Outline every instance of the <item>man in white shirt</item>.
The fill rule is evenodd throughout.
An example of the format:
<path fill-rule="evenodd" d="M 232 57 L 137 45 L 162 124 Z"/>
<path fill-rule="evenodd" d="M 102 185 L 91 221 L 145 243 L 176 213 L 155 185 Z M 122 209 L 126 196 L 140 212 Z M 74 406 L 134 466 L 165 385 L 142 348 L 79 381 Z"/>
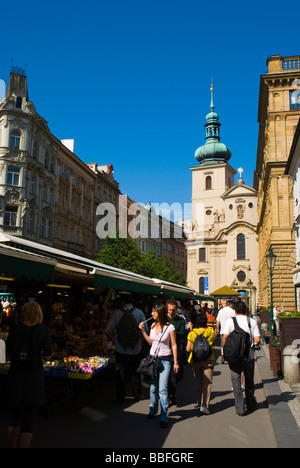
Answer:
<path fill-rule="evenodd" d="M 248 359 L 246 359 L 239 363 L 235 364 L 229 364 L 231 374 L 232 384 L 234 391 L 236 413 L 241 416 L 245 415 L 245 410 L 243 394 L 241 386 L 241 375 L 244 371 L 245 379 L 245 393 L 247 410 L 252 411 L 256 409 L 257 403 L 254 394 L 254 371 L 255 363 L 254 348 L 251 347 Z M 245 331 L 250 334 L 250 342 L 258 346 L 260 343 L 260 333 L 256 320 L 248 318 L 246 314 L 247 310 L 246 305 L 243 301 L 238 301 L 235 305 L 235 313 L 238 325 Z M 231 319 L 227 321 L 223 330 L 223 348 L 229 334 L 235 329 L 234 321 Z"/>
<path fill-rule="evenodd" d="M 233 309 L 233 301 L 231 300 L 222 300 L 222 303 L 223 307 L 219 312 L 217 318 L 217 335 L 220 336 L 221 342 L 221 348 L 222 364 L 224 364 L 224 362 L 222 340 L 223 331 L 227 320 L 230 318 L 235 316 L 235 313 Z"/>

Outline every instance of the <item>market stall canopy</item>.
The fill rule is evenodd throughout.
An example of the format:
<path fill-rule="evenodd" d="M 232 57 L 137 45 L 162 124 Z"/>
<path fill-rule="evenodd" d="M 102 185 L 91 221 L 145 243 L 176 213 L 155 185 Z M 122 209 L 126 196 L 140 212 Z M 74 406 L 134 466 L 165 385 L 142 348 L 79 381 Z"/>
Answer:
<path fill-rule="evenodd" d="M 196 293 L 194 299 L 197 300 L 205 302 L 215 302 L 217 299 L 211 295 L 209 296 L 204 295 L 199 293 Z"/>
<path fill-rule="evenodd" d="M 38 257 L 41 264 L 52 268 L 52 273 L 58 272 L 66 275 L 70 281 L 77 275 L 83 275 L 92 279 L 95 288 L 109 288 L 133 292 L 137 292 L 186 298 L 194 298 L 196 293 L 192 288 L 171 283 L 158 279 L 146 277 L 135 273 L 120 269 L 64 251 L 48 246 L 30 241 L 25 239 L 0 233 L 0 247 L 15 250 L 16 256 L 19 260 L 20 271 L 30 273 L 34 268 L 33 266 L 29 267 L 23 261 L 35 262 Z M 6 274 L 13 274 L 7 266 Z M 1 259 L 2 255 L 0 249 L 0 266 L 3 263 Z M 42 266 L 36 269 L 41 272 Z M 52 275 L 51 283 L 54 280 Z M 50 281 L 49 278 L 44 281 Z"/>
<path fill-rule="evenodd" d="M 193 299 L 195 294 L 195 291 L 191 288 L 184 286 L 179 285 L 158 279 L 154 278 L 152 280 L 155 284 L 160 285 L 160 288 L 163 295 L 175 297 L 189 298 Z"/>
<path fill-rule="evenodd" d="M 56 261 L 47 257 L 31 253 L 27 253 L 19 249 L 13 247 L 2 245 L 0 242 L 0 276 L 8 276 L 18 278 L 24 278 L 33 279 L 39 281 L 53 281 Z"/>
<path fill-rule="evenodd" d="M 211 296 L 218 296 L 222 297 L 235 296 L 240 296 L 240 294 L 226 285 L 211 293 Z"/>

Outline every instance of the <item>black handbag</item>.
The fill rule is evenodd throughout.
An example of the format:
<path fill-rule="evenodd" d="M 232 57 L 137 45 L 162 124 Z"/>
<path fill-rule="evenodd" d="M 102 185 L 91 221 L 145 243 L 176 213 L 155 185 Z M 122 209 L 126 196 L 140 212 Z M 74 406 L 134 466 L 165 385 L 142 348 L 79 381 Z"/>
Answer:
<path fill-rule="evenodd" d="M 136 371 L 138 373 L 147 377 L 153 378 L 157 376 L 159 372 L 159 370 L 163 367 L 160 359 L 158 356 L 159 347 L 163 336 L 169 325 L 168 325 L 162 335 L 160 339 L 154 356 L 149 355 L 145 358 L 142 359 L 139 366 Z"/>
<path fill-rule="evenodd" d="M 159 357 L 150 355 L 142 359 L 139 366 L 136 372 L 147 377 L 153 378 L 158 375 L 159 371 L 162 367 L 161 361 Z"/>

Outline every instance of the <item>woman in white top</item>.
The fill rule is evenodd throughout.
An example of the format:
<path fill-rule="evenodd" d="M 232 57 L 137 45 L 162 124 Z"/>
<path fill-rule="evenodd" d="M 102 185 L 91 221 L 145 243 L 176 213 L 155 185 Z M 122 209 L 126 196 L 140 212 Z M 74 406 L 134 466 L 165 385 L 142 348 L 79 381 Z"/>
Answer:
<path fill-rule="evenodd" d="M 150 390 L 150 411 L 148 415 L 148 419 L 153 419 L 158 411 L 158 400 L 159 398 L 161 407 L 160 424 L 161 428 L 167 427 L 168 423 L 168 408 L 169 404 L 168 391 L 168 383 L 172 364 L 174 367 L 175 374 L 179 371 L 179 365 L 177 361 L 177 348 L 175 327 L 168 321 L 167 307 L 164 305 L 157 305 L 152 310 L 152 316 L 154 320 L 154 324 L 151 328 L 149 337 L 144 330 L 144 323 L 142 322 L 139 326 L 146 341 L 151 346 L 150 355 L 159 357 L 161 362 L 161 367 L 157 376 L 152 379 Z M 174 363 L 172 358 L 173 353 Z"/>

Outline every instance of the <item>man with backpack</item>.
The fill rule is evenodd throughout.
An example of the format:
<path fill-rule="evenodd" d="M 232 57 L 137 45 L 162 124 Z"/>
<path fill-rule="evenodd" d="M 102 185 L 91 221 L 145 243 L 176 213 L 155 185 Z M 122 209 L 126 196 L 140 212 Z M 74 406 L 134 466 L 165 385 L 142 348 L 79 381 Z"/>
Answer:
<path fill-rule="evenodd" d="M 121 294 L 119 298 L 119 307 L 112 315 L 107 325 L 106 332 L 110 339 L 115 339 L 116 351 L 116 359 L 115 374 L 116 384 L 117 402 L 120 403 L 124 401 L 126 395 L 125 388 L 125 383 L 126 371 L 130 373 L 134 399 L 139 402 L 141 395 L 141 375 L 136 372 L 141 360 L 141 352 L 143 340 L 138 326 L 141 322 L 145 322 L 145 315 L 140 309 L 136 308 L 132 305 L 133 300 L 131 295 L 127 294 Z M 146 322 L 144 326 L 145 331 L 148 332 L 148 327 Z"/>
<path fill-rule="evenodd" d="M 241 375 L 244 371 L 245 379 L 245 387 L 246 405 L 247 411 L 255 411 L 257 404 L 254 394 L 254 379 L 255 357 L 254 353 L 255 349 L 259 349 L 260 339 L 260 333 L 257 323 L 254 319 L 250 319 L 246 314 L 247 310 L 246 305 L 243 301 L 238 301 L 235 305 L 235 312 L 236 316 L 227 320 L 223 332 L 223 345 L 224 357 L 229 365 L 231 373 L 232 384 L 234 392 L 236 413 L 241 416 L 245 416 L 245 408 L 243 394 L 241 386 Z"/>

